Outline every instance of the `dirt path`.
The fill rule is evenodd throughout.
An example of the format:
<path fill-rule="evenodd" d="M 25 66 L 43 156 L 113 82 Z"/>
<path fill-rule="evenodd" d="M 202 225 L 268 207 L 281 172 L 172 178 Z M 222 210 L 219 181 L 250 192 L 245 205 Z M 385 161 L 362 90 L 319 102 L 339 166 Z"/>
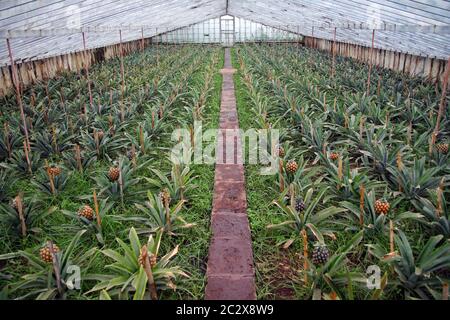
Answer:
<path fill-rule="evenodd" d="M 205 299 L 210 300 L 225 300 L 229 299 L 244 300 L 256 299 L 253 259 L 250 228 L 246 211 L 247 204 L 245 186 L 244 168 L 242 158 L 242 150 L 239 135 L 239 126 L 237 114 L 233 75 L 235 71 L 232 67 L 230 49 L 225 48 L 225 66 L 221 71 L 223 78 L 222 95 L 220 117 L 220 129 L 217 150 L 213 204 L 211 219 L 212 237 L 209 250 L 207 269 L 207 281 Z"/>

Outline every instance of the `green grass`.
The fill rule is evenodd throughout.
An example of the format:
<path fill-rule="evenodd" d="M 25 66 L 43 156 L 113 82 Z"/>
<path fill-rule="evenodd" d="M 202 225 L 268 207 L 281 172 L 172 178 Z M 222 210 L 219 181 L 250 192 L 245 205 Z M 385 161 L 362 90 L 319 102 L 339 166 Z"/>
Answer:
<path fill-rule="evenodd" d="M 257 299 L 289 298 L 277 293 L 279 289 L 286 289 L 294 290 L 293 282 L 289 279 L 276 279 L 277 275 L 280 272 L 279 265 L 285 256 L 292 260 L 295 260 L 294 250 L 286 252 L 281 252 L 277 244 L 282 238 L 275 233 L 268 231 L 266 227 L 271 223 L 282 222 L 276 213 L 270 199 L 274 199 L 274 176 L 260 175 L 261 166 L 245 164 L 245 168 L 247 199 L 247 212 L 249 219 L 252 236 L 252 242 L 256 271 Z M 239 71 L 234 76 L 240 130 L 241 129 L 245 131 L 252 128 L 258 129 L 259 125 L 254 114 L 250 108 L 250 103 L 248 94 L 243 81 L 236 52 L 236 48 L 232 48 L 232 59 L 233 67 Z M 296 294 L 297 299 L 302 297 L 301 291 Z M 294 249 L 298 246 L 294 244 Z"/>
<path fill-rule="evenodd" d="M 164 254 L 176 246 L 180 245 L 179 252 L 174 261 L 174 265 L 179 265 L 190 277 L 185 279 L 177 279 L 177 290 L 162 292 L 161 299 L 202 299 L 204 294 L 205 274 L 205 260 L 209 243 L 209 219 L 211 210 L 214 173 L 214 165 L 192 165 L 191 168 L 195 177 L 193 189 L 184 196 L 189 200 L 181 214 L 185 220 L 196 224 L 193 228 L 185 230 L 181 236 L 163 238 L 161 253 Z M 39 250 L 46 240 L 52 240 L 63 250 L 69 243 L 77 231 L 83 228 L 81 223 L 62 214 L 62 210 L 76 211 L 87 200 L 82 200 L 79 196 L 90 195 L 96 184 L 92 178 L 105 173 L 110 165 L 107 161 L 98 161 L 95 166 L 84 173 L 72 172 L 67 185 L 63 192 L 57 196 L 44 199 L 45 207 L 55 206 L 59 208 L 49 217 L 37 226 L 40 230 L 37 234 L 28 236 L 23 240 L 5 231 L 6 226 L 0 226 L 1 254 L 25 250 L 37 254 Z M 120 250 L 116 238 L 127 242 L 129 228 L 136 225 L 130 222 L 118 221 L 113 216 L 134 216 L 140 214 L 132 202 L 123 206 L 117 205 L 102 219 L 104 246 L 99 246 L 94 234 L 84 234 L 75 254 L 79 255 L 92 248 Z M 207 54 L 200 61 L 199 66 L 182 89 L 186 91 L 192 86 L 202 87 L 203 83 L 203 73 L 207 60 L 214 50 L 219 54 L 218 65 L 214 66 L 216 70 L 213 81 L 213 89 L 204 111 L 203 127 L 215 129 L 218 125 L 222 76 L 217 72 L 223 67 L 223 55 L 218 48 L 203 50 Z M 151 167 L 166 173 L 172 168 L 168 153 L 174 142 L 170 140 L 172 130 L 184 123 L 185 117 L 183 110 L 183 101 L 179 100 L 174 110 L 180 110 L 180 116 L 176 112 L 167 117 L 168 125 L 160 140 L 154 144 L 150 153 L 150 166 L 137 171 L 135 176 L 152 177 Z M 9 259 L 5 266 L 0 265 L 0 290 L 18 281 L 23 276 L 34 271 L 33 267 L 21 259 Z M 106 267 L 111 261 L 99 252 L 82 269 L 82 274 L 100 274 L 109 272 Z M 39 195 L 28 179 L 20 179 L 9 191 L 10 197 L 21 191 L 28 196 L 35 194 Z M 72 299 L 97 299 L 96 295 L 84 295 L 96 283 L 92 281 L 83 281 L 81 291 L 70 291 L 67 298 Z M 117 59 L 92 67 L 91 78 L 98 74 L 98 79 L 107 78 L 105 70 L 119 64 Z M 128 74 L 140 73 L 135 69 L 134 60 L 140 57 L 138 53 L 125 58 Z M 175 62 L 169 70 L 159 70 L 155 65 L 153 75 L 164 72 L 176 82 L 177 63 Z M 159 192 L 141 183 L 133 190 Z M 26 293 L 25 289 L 10 294 L 10 298 Z M 164 62 L 171 59 L 170 54 L 160 59 L 161 69 Z M 189 55 L 189 47 L 179 48 Z M 139 78 L 129 78 L 131 82 L 139 83 Z M 74 77 L 70 73 L 67 77 Z M 143 236 L 140 241 L 145 241 Z"/>

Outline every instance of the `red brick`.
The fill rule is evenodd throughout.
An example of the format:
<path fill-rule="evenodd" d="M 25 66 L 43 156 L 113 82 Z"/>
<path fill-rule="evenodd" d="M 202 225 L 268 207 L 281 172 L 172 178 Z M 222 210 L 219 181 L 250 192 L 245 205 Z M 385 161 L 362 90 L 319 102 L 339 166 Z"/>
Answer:
<path fill-rule="evenodd" d="M 231 212 L 244 212 L 247 206 L 246 199 L 245 187 L 242 181 L 235 182 L 225 181 L 219 181 L 215 183 L 214 189 L 213 204 L 213 210 L 218 211 L 223 210 L 227 210 Z"/>
<path fill-rule="evenodd" d="M 205 294 L 205 300 L 256 300 L 256 292 L 254 280 L 253 276 L 244 276 L 224 275 L 219 276 L 212 276 L 208 277 Z"/>
<path fill-rule="evenodd" d="M 232 164 L 217 164 L 215 168 L 215 180 L 216 182 L 223 181 L 245 182 L 244 175 L 244 168 L 242 165 Z"/>
<path fill-rule="evenodd" d="M 218 237 L 235 238 L 247 241 L 251 241 L 251 234 L 248 221 L 247 215 L 243 213 L 215 212 L 212 216 L 211 224 L 211 228 L 213 231 L 213 237 Z"/>
<path fill-rule="evenodd" d="M 232 274 L 233 275 L 245 275 L 250 276 L 254 274 L 253 265 L 253 259 L 251 243 L 249 240 L 245 241 L 237 238 L 223 238 L 213 237 L 210 244 L 207 267 L 207 276 L 212 275 Z"/>

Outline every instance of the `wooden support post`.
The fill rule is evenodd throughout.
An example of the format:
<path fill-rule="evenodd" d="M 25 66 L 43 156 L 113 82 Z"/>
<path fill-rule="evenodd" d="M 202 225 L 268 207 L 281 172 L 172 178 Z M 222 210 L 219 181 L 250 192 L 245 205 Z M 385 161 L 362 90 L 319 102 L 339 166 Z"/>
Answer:
<path fill-rule="evenodd" d="M 28 130 L 24 111 L 19 80 L 15 62 L 13 56 L 9 38 L 6 39 L 6 40 L 12 71 L 12 77 L 13 83 L 15 87 L 16 93 L 16 97 L 17 101 L 20 111 L 22 122 L 23 122 L 25 137 L 26 148 L 27 148 L 29 152 L 31 152 L 31 148 L 29 138 Z"/>
<path fill-rule="evenodd" d="M 88 86 L 89 98 L 91 110 L 93 110 L 93 98 L 91 88 L 91 83 L 89 73 L 89 65 L 85 60 L 82 62 L 86 63 L 85 67 L 86 75 L 86 79 L 88 83 Z M 85 33 L 83 32 L 82 31 L 82 36 L 84 52 L 85 56 L 87 54 L 87 50 L 85 37 Z"/>
<path fill-rule="evenodd" d="M 450 58 L 449 56 L 447 63 L 447 64 L 443 78 L 441 97 L 440 102 L 439 109 L 436 122 L 436 125 L 433 133 L 432 144 L 430 147 L 430 155 L 431 153 L 437 136 L 440 128 L 440 125 L 441 119 L 444 113 L 447 91 L 448 85 L 448 81 L 450 70 Z"/>
<path fill-rule="evenodd" d="M 145 48 L 144 39 L 144 29 L 142 26 L 141 31 L 141 50 L 143 53 Z"/>
<path fill-rule="evenodd" d="M 372 41 L 370 53 L 369 63 L 369 67 L 367 85 L 367 92 L 366 96 L 369 96 L 370 92 L 370 86 L 372 67 L 373 61 L 374 40 L 375 38 L 375 29 L 373 29 L 372 34 Z"/>
<path fill-rule="evenodd" d="M 332 77 L 334 77 L 335 71 L 335 54 L 336 38 L 336 26 L 334 29 L 333 43 L 332 54 Z"/>
<path fill-rule="evenodd" d="M 156 43 L 157 59 L 157 66 L 159 66 L 159 45 L 158 32 L 158 28 L 156 28 Z"/>
<path fill-rule="evenodd" d="M 121 78 L 121 120 L 123 123 L 125 119 L 124 104 L 124 97 L 125 83 L 123 55 L 122 33 L 122 32 L 123 31 L 119 30 L 120 44 L 120 58 Z"/>

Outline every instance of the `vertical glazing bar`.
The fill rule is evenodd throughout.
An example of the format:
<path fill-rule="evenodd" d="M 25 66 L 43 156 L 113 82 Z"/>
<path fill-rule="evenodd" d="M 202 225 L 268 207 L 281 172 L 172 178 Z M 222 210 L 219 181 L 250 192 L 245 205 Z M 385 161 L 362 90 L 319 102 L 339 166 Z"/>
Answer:
<path fill-rule="evenodd" d="M 144 41 L 144 29 L 142 26 L 141 31 L 141 51 L 144 52 L 144 46 L 145 48 Z"/>
<path fill-rule="evenodd" d="M 334 31 L 333 41 L 332 54 L 332 75 L 334 78 L 335 70 L 335 52 L 336 36 L 336 32 L 337 30 L 335 26 Z"/>
<path fill-rule="evenodd" d="M 91 110 L 93 109 L 93 98 L 91 89 L 91 85 L 89 71 L 89 64 L 87 63 L 85 67 L 86 75 L 86 79 L 88 84 L 88 88 L 89 98 Z M 86 33 L 82 32 L 82 37 L 84 53 L 86 54 L 87 47 L 86 46 L 85 34 Z"/>
<path fill-rule="evenodd" d="M 122 121 L 124 121 L 124 100 L 125 80 L 124 71 L 123 52 L 122 35 L 122 31 L 120 30 L 119 29 L 120 45 L 120 58 L 121 78 L 121 101 L 122 111 L 121 118 L 122 116 Z"/>
<path fill-rule="evenodd" d="M 156 45 L 157 57 L 157 66 L 159 66 L 159 41 L 158 28 L 155 29 L 156 33 L 155 37 L 156 41 Z"/>
<path fill-rule="evenodd" d="M 234 46 L 234 45 L 236 41 L 235 33 L 235 29 L 236 21 L 235 23 L 235 18 L 233 15 L 233 24 L 232 22 L 233 28 L 233 32 L 232 30 L 233 34 L 233 38 L 232 42 L 233 41 L 232 45 Z"/>
<path fill-rule="evenodd" d="M 369 96 L 370 90 L 371 70 L 372 72 L 373 58 L 374 43 L 375 35 L 375 29 L 373 29 L 372 34 L 371 51 L 370 49 L 369 66 L 367 83 L 367 91 L 366 96 Z"/>

